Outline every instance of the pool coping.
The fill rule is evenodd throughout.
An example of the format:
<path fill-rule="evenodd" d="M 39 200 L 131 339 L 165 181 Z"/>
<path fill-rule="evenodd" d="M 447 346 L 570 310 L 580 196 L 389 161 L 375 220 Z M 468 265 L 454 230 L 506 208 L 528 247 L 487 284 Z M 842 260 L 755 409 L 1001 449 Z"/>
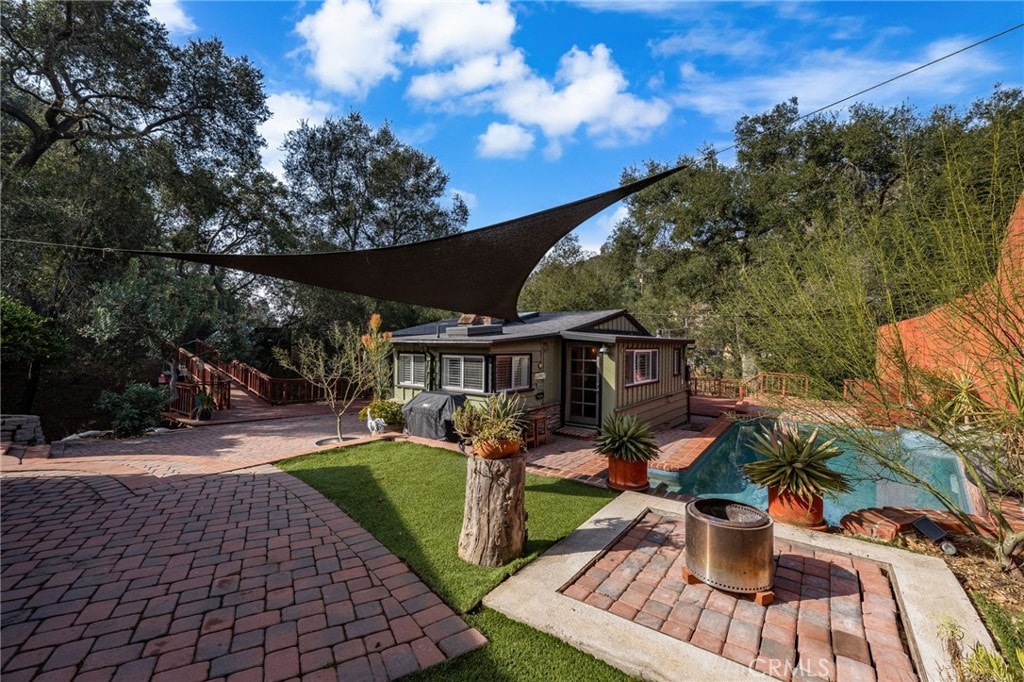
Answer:
<path fill-rule="evenodd" d="M 557 637 L 627 673 L 647 680 L 681 680 L 680 671 L 691 670 L 703 680 L 771 679 L 761 673 L 692 645 L 586 604 L 559 592 L 625 532 L 641 515 L 652 509 L 683 517 L 686 503 L 627 491 L 616 498 L 569 535 L 487 595 L 482 602 L 510 618 Z M 884 565 L 898 603 L 911 654 L 921 680 L 941 681 L 946 652 L 936 625 L 948 617 L 964 630 L 963 648 L 966 652 L 977 643 L 993 649 L 993 642 L 965 592 L 941 559 L 920 555 L 893 547 L 776 524 L 776 537 L 831 552 L 869 559 Z"/>

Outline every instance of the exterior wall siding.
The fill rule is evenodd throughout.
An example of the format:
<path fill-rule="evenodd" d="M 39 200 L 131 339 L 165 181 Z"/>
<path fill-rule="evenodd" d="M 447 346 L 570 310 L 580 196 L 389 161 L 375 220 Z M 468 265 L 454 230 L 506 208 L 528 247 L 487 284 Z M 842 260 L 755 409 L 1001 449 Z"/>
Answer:
<path fill-rule="evenodd" d="M 615 412 L 629 412 L 655 425 L 686 423 L 689 419 L 688 408 L 688 390 L 685 379 L 685 343 L 646 343 L 639 340 L 635 342 L 625 341 L 618 343 L 615 352 L 618 369 L 615 376 Z M 635 386 L 626 386 L 626 368 L 625 357 L 626 351 L 658 349 L 658 380 Z M 678 375 L 674 374 L 674 355 L 678 348 L 680 355 L 680 370 Z"/>
<path fill-rule="evenodd" d="M 612 333 L 616 332 L 621 333 L 634 334 L 643 333 L 643 330 L 639 329 L 627 318 L 622 315 L 594 326 L 592 329 L 597 332 Z"/>
<path fill-rule="evenodd" d="M 674 394 L 623 409 L 619 412 L 629 413 L 654 426 L 666 426 L 675 427 L 686 423 L 690 420 L 687 408 L 687 398 L 685 394 Z"/>

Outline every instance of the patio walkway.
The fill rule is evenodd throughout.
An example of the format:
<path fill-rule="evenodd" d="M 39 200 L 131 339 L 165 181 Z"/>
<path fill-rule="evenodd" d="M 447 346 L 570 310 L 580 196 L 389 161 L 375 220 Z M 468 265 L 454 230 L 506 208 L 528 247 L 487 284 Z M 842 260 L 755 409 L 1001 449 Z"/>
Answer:
<path fill-rule="evenodd" d="M 395 556 L 318 492 L 264 462 L 315 450 L 312 439 L 332 434 L 333 417 L 194 429 L 127 441 L 79 441 L 65 445 L 53 460 L 2 461 L 2 651 L 0 665 L 4 680 L 244 680 L 395 679 L 485 644 L 484 637 L 468 626 Z"/>
<path fill-rule="evenodd" d="M 268 463 L 322 449 L 314 441 L 334 434 L 333 415 L 190 428 L 138 439 L 81 441 L 54 444 L 50 459 L 0 458 L 2 481 L 2 671 L 4 680 L 154 679 L 184 682 L 194 679 L 393 679 L 486 643 L 399 560 L 322 495 Z M 704 613 L 724 604 L 707 596 L 692 632 L 670 615 L 686 589 L 667 573 L 642 605 L 642 568 L 628 585 L 579 582 L 585 610 L 616 616 L 616 620 L 650 628 L 659 616 L 658 631 L 700 645 L 705 629 L 724 636 L 719 654 L 763 655 L 764 642 L 788 642 L 764 614 L 757 646 L 750 629 L 737 624 L 734 639 L 746 632 L 745 646 L 729 647 L 733 623 Z M 555 437 L 526 453 L 530 472 L 605 485 L 606 460 L 592 452 L 592 442 Z M 720 419 L 703 432 L 674 429 L 657 434 L 664 453 L 658 468 L 685 467 L 725 426 Z M 863 636 L 844 654 L 842 639 L 832 635 L 835 672 L 855 670 L 864 640 L 873 649 L 874 630 L 892 635 L 863 609 Z M 799 573 L 799 592 L 816 577 L 801 549 L 789 547 L 793 566 L 779 565 Z M 626 546 L 609 549 L 608 576 L 643 559 L 625 554 Z M 345 421 L 346 445 L 364 442 L 365 427 L 350 416 Z M 672 538 L 679 533 L 664 526 L 653 534 Z M 796 639 L 789 643 L 796 654 L 809 649 Z M 668 556 L 657 561 L 658 570 L 679 560 Z M 412 438 L 427 445 L 457 449 L 454 445 Z M 624 587 L 614 599 L 607 591 Z"/>

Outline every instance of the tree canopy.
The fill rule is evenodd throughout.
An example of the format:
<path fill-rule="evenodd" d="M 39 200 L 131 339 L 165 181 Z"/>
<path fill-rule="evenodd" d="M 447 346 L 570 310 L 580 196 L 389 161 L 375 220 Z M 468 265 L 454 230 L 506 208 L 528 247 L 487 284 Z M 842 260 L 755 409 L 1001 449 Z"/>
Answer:
<path fill-rule="evenodd" d="M 288 183 L 282 182 L 261 167 L 259 125 L 269 117 L 261 72 L 244 57 L 228 55 L 217 39 L 172 43 L 163 25 L 149 16 L 145 0 L 110 2 L 41 2 L 0 0 L 3 17 L 0 42 L 3 57 L 0 156 L 3 190 L 0 215 L 6 240 L 0 255 L 0 285 L 5 296 L 27 308 L 67 343 L 68 367 L 83 367 L 99 343 L 118 360 L 117 375 L 140 377 L 144 360 L 167 359 L 176 344 L 213 334 L 223 351 L 246 351 L 253 330 L 282 326 L 321 336 L 336 322 L 362 321 L 377 311 L 397 327 L 416 324 L 438 312 L 322 291 L 212 267 L 130 260 L 119 249 L 237 253 L 278 253 L 385 246 L 452 234 L 463 229 L 469 212 L 461 199 L 446 197 L 448 178 L 435 159 L 399 141 L 387 124 L 375 129 L 357 113 L 316 126 L 302 124 L 286 141 Z M 30 410 L 42 366 L 36 358 L 19 412 Z M 4 391 L 6 410 L 19 391 Z M 5 371 L 16 357 L 4 352 Z M 6 383 L 20 372 L 4 372 Z M 52 375 L 66 368 L 49 366 Z"/>
<path fill-rule="evenodd" d="M 573 310 L 594 301 L 591 273 L 600 272 L 605 307 L 627 307 L 649 327 L 697 339 L 694 361 L 700 371 L 736 376 L 756 369 L 800 371 L 830 366 L 837 382 L 853 365 L 873 362 L 873 331 L 849 340 L 844 348 L 826 348 L 790 334 L 791 350 L 765 349 L 758 341 L 767 325 L 784 328 L 792 316 L 805 315 L 795 298 L 804 294 L 839 324 L 852 312 L 827 291 L 836 280 L 856 282 L 870 303 L 871 325 L 883 324 L 893 312 L 900 318 L 914 316 L 979 285 L 992 271 L 1005 221 L 1024 186 L 1024 145 L 1020 121 L 1024 119 L 1024 100 L 1020 90 L 999 88 L 964 111 L 944 106 L 924 115 L 904 105 L 887 109 L 864 104 L 852 105 L 845 114 L 819 114 L 800 120 L 797 100 L 783 102 L 762 114 L 744 117 L 735 126 L 736 162 L 728 165 L 709 150 L 668 162 L 650 161 L 624 170 L 623 183 L 684 162 L 690 167 L 627 200 L 628 213 L 596 256 L 568 260 L 554 252 L 530 279 L 521 299 L 527 309 L 539 301 L 559 302 Z M 878 253 L 895 260 L 920 252 L 936 273 L 955 266 L 964 275 L 946 280 L 942 286 L 925 286 L 912 268 L 880 268 L 851 225 L 875 225 Z M 910 232 L 888 229 L 891 220 L 911 221 L 910 215 L 933 215 L 935 228 Z M 995 230 L 975 230 L 976 250 L 952 249 L 960 229 L 975 229 L 979 224 L 996 224 Z M 750 300 L 768 290 L 776 309 L 770 321 Z"/>
<path fill-rule="evenodd" d="M 286 156 L 283 165 L 291 192 L 292 206 L 311 241 L 319 241 L 325 246 L 347 250 L 387 247 L 450 235 L 463 230 L 468 219 L 468 209 L 459 195 L 451 196 L 451 207 L 444 206 L 448 177 L 434 158 L 400 141 L 386 123 L 375 131 L 357 111 L 342 119 L 329 118 L 318 126 L 303 122 L 286 136 L 283 146 Z"/>
<path fill-rule="evenodd" d="M 0 44 L 4 57 L 2 97 L 4 153 L 13 158 L 10 168 L 14 171 L 31 169 L 54 145 L 96 141 L 111 143 L 159 138 L 173 141 L 179 148 L 204 152 L 192 156 L 195 160 L 237 159 L 252 155 L 258 125 L 268 118 L 261 74 L 246 58 L 227 56 L 219 40 L 191 41 L 182 48 L 170 43 L 165 27 L 148 16 L 147 2 L 32 2 L 28 0 L 4 0 Z"/>

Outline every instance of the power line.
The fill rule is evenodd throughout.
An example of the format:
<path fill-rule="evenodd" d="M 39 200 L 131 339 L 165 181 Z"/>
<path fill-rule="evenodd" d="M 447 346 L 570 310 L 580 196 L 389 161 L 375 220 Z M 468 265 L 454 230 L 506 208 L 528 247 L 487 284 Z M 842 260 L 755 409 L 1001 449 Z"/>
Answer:
<path fill-rule="evenodd" d="M 855 98 L 958 55 L 1004 36 L 1024 27 L 1023 22 L 939 57 L 847 96 L 802 115 L 783 125 L 760 133 L 762 135 L 784 129 L 795 123 L 832 108 Z M 0 236 L 0 240 L 11 242 L 63 248 L 73 248 L 113 253 L 118 252 L 133 251 L 128 249 L 63 244 L 32 240 L 4 237 Z M 708 155 L 716 155 L 738 147 L 738 143 L 734 143 L 719 150 L 712 150 Z"/>
<path fill-rule="evenodd" d="M 773 132 L 779 129 L 784 129 L 793 124 L 830 109 L 855 98 L 934 65 L 1022 28 L 1024 23 L 1021 23 L 994 34 L 906 71 L 847 96 L 802 115 L 778 128 L 769 129 Z M 719 150 L 712 150 L 711 154 L 718 154 L 738 147 L 738 143 L 734 143 Z M 762 135 L 770 131 L 764 131 Z"/>

